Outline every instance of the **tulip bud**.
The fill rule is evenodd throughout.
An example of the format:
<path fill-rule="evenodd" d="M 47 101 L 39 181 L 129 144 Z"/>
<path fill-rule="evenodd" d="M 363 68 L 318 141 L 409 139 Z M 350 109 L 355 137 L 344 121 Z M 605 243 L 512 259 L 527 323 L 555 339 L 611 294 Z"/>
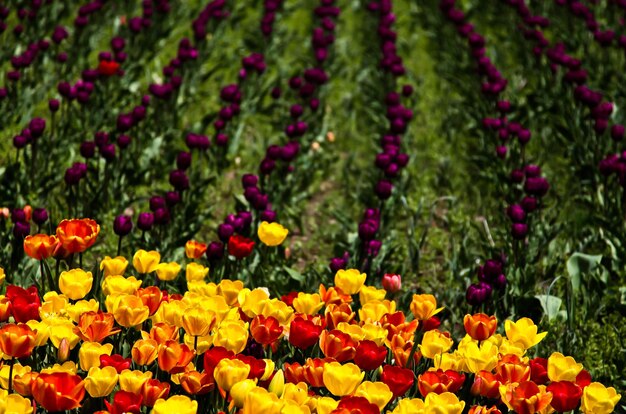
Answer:
<path fill-rule="evenodd" d="M 129 234 L 132 229 L 132 219 L 125 215 L 120 215 L 115 218 L 114 223 L 114 232 L 119 236 L 125 236 Z"/>
<path fill-rule="evenodd" d="M 395 293 L 401 290 L 401 275 L 395 274 L 384 274 L 382 281 L 383 288 L 390 293 Z"/>

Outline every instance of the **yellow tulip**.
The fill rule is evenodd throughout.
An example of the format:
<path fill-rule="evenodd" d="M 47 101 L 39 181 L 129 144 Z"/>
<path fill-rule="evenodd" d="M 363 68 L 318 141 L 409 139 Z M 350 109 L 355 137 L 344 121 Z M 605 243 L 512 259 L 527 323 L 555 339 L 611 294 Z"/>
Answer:
<path fill-rule="evenodd" d="M 5 389 L 8 389 L 8 383 L 10 367 L 9 364 L 4 364 L 0 369 L 0 386 Z M 16 376 L 21 376 L 31 371 L 31 367 L 27 365 L 23 366 L 17 362 L 13 364 L 13 368 L 12 377 L 14 380 Z"/>
<path fill-rule="evenodd" d="M 582 371 L 583 367 L 582 363 L 577 363 L 573 357 L 569 356 L 565 356 L 561 353 L 555 352 L 548 358 L 547 371 L 548 376 L 551 381 L 566 381 L 575 382 L 578 374 Z"/>
<path fill-rule="evenodd" d="M 270 382 L 267 390 L 274 394 L 280 398 L 284 391 L 285 381 L 284 374 L 283 370 L 278 370 Z"/>
<path fill-rule="evenodd" d="M 294 401 L 288 400 L 284 400 L 284 405 L 280 412 L 282 414 L 311 414 L 310 408 L 306 405 L 300 405 Z"/>
<path fill-rule="evenodd" d="M 71 270 L 62 272 L 59 277 L 59 288 L 64 295 L 73 300 L 78 300 L 83 298 L 88 294 L 92 287 L 93 283 L 93 277 L 91 272 L 86 272 L 81 269 L 73 269 Z"/>
<path fill-rule="evenodd" d="M 213 346 L 213 335 L 199 336 L 195 337 L 190 335 L 184 335 L 184 342 L 190 349 L 194 349 L 196 352 L 196 354 L 201 354 L 205 352 Z"/>
<path fill-rule="evenodd" d="M 84 342 L 81 346 L 79 352 L 79 360 L 80 366 L 83 371 L 89 371 L 93 367 L 100 367 L 100 355 L 111 355 L 113 348 L 113 344 L 102 344 L 95 342 Z"/>
<path fill-rule="evenodd" d="M 352 324 L 345 322 L 340 322 L 336 327 L 336 329 L 348 334 L 355 343 L 358 343 L 364 339 L 365 335 L 362 327 L 356 324 Z"/>
<path fill-rule="evenodd" d="M 362 327 L 362 330 L 364 334 L 364 340 L 370 340 L 374 342 L 379 346 L 383 345 L 387 339 L 388 331 L 381 326 L 373 323 L 365 322 Z"/>
<path fill-rule="evenodd" d="M 242 408 L 247 394 L 256 387 L 257 381 L 256 379 L 245 379 L 234 384 L 230 391 L 230 395 L 235 406 L 235 407 Z"/>
<path fill-rule="evenodd" d="M 213 340 L 214 346 L 221 346 L 237 354 L 243 351 L 247 343 L 249 331 L 248 330 L 248 324 L 238 320 L 224 320 L 218 327 Z"/>
<path fill-rule="evenodd" d="M 383 301 L 386 295 L 386 291 L 383 289 L 378 289 L 374 286 L 363 286 L 359 292 L 359 296 L 361 304 L 365 304 L 372 301 Z"/>
<path fill-rule="evenodd" d="M 261 387 L 255 387 L 246 395 L 241 414 L 256 414 L 260 413 L 267 414 L 279 414 L 284 404 L 285 403 L 274 394 L 269 392 L 265 389 Z"/>
<path fill-rule="evenodd" d="M 99 303 L 94 299 L 90 299 L 89 301 L 85 300 L 80 300 L 73 304 L 67 304 L 65 309 L 68 315 L 74 323 L 78 323 L 82 314 L 92 311 L 99 311 Z"/>
<path fill-rule="evenodd" d="M 155 270 L 157 275 L 158 279 L 162 281 L 171 281 L 176 279 L 181 269 L 180 263 L 172 262 L 167 263 L 162 263 L 158 264 Z"/>
<path fill-rule="evenodd" d="M 183 314 L 187 306 L 185 303 L 179 300 L 173 300 L 173 301 L 161 303 L 158 310 L 153 316 L 153 323 L 165 322 L 166 323 L 173 326 L 182 327 L 182 320 Z"/>
<path fill-rule="evenodd" d="M 243 282 L 239 280 L 222 279 L 217 287 L 217 294 L 224 297 L 225 300 L 228 305 L 233 306 L 237 304 L 238 297 L 239 293 L 243 290 L 244 286 Z"/>
<path fill-rule="evenodd" d="M 428 412 L 435 412 L 439 414 L 461 414 L 465 406 L 465 401 L 459 401 L 458 397 L 454 394 L 449 392 L 438 394 L 431 392 L 426 397 L 424 401 Z"/>
<path fill-rule="evenodd" d="M 141 393 L 142 385 L 152 378 L 152 372 L 148 371 L 144 372 L 137 370 L 132 371 L 128 369 L 124 369 L 119 375 L 119 386 L 121 390 L 137 394 Z"/>
<path fill-rule="evenodd" d="M 338 287 L 344 294 L 351 295 L 358 294 L 365 282 L 367 275 L 363 273 L 356 269 L 339 269 L 335 275 L 334 281 L 335 287 Z"/>
<path fill-rule="evenodd" d="M 26 324 L 34 331 L 36 331 L 35 343 L 35 347 L 43 346 L 47 342 L 49 338 L 50 332 L 50 324 L 45 321 L 30 320 Z"/>
<path fill-rule="evenodd" d="M 491 342 L 487 341 L 483 341 L 479 344 L 475 340 L 466 344 L 459 352 L 461 352 L 465 358 L 465 362 L 469 371 L 475 373 L 476 373 L 482 370 L 489 371 L 494 369 L 498 361 L 498 348 Z"/>
<path fill-rule="evenodd" d="M 14 393 L 10 394 L 5 390 L 0 390 L 0 414 L 33 414 L 33 408 L 32 404 L 30 400 L 19 395 Z"/>
<path fill-rule="evenodd" d="M 0 268 L 0 287 L 4 282 L 6 277 L 4 269 L 1 266 Z"/>
<path fill-rule="evenodd" d="M 302 382 L 297 384 L 289 383 L 285 384 L 283 392 L 281 399 L 285 401 L 291 401 L 295 402 L 299 405 L 304 405 L 309 398 L 308 393 L 308 387 L 306 383 Z"/>
<path fill-rule="evenodd" d="M 334 395 L 339 397 L 352 394 L 364 378 L 364 372 L 361 372 L 358 366 L 352 363 L 348 363 L 343 365 L 337 362 L 325 363 L 323 370 L 323 382 L 326 388 Z"/>
<path fill-rule="evenodd" d="M 104 270 L 103 271 L 104 276 L 120 275 L 124 275 L 125 272 L 128 265 L 128 261 L 125 257 L 119 256 L 113 258 L 106 256 L 100 263 L 100 270 Z"/>
<path fill-rule="evenodd" d="M 198 402 L 189 398 L 190 397 L 179 395 L 175 395 L 166 400 L 162 399 L 157 400 L 151 412 L 153 414 L 196 414 L 198 409 Z"/>
<path fill-rule="evenodd" d="M 204 296 L 212 296 L 217 294 L 217 285 L 212 282 L 208 283 L 204 281 L 197 281 L 193 282 L 187 282 L 187 288 L 188 292 L 198 294 Z"/>
<path fill-rule="evenodd" d="M 273 247 L 282 244 L 287 236 L 289 231 L 284 227 L 278 223 L 274 222 L 270 223 L 263 221 L 259 226 L 257 234 L 262 243 L 268 246 Z"/>
<path fill-rule="evenodd" d="M 207 308 L 198 305 L 186 309 L 182 318 L 182 324 L 188 336 L 207 336 L 214 326 L 216 322 L 216 316 L 214 312 Z"/>
<path fill-rule="evenodd" d="M 512 342 L 520 345 L 527 349 L 531 348 L 540 342 L 547 334 L 547 332 L 537 334 L 538 328 L 530 318 L 522 318 L 515 322 L 508 320 L 505 321 L 505 330 L 507 338 Z"/>
<path fill-rule="evenodd" d="M 417 398 L 411 399 L 405 398 L 407 399 L 401 399 L 396 407 L 392 412 L 392 414 L 421 414 L 426 413 L 426 406 L 423 400 Z M 433 411 L 438 414 L 439 414 L 439 411 Z"/>
<path fill-rule="evenodd" d="M 196 262 L 191 262 L 186 267 L 186 278 L 187 282 L 192 282 L 203 281 L 209 272 L 208 268 Z"/>
<path fill-rule="evenodd" d="M 440 312 L 444 309 L 443 307 L 437 308 L 437 303 L 436 299 L 433 295 L 429 294 L 414 294 L 410 307 L 411 311 L 416 319 L 422 321 L 428 320 L 433 316 Z"/>
<path fill-rule="evenodd" d="M 388 300 L 373 300 L 363 305 L 362 305 L 358 312 L 359 314 L 359 319 L 363 322 L 368 322 L 372 323 L 379 322 L 384 315 L 394 313 L 396 309 L 396 302 Z"/>
<path fill-rule="evenodd" d="M 97 398 L 109 396 L 117 383 L 119 377 L 114 367 L 108 366 L 103 368 L 95 367 L 95 366 L 89 369 L 87 377 L 85 379 L 85 388 L 91 397 Z"/>
<path fill-rule="evenodd" d="M 293 301 L 293 307 L 297 312 L 302 313 L 308 315 L 313 315 L 317 314 L 324 305 L 319 294 L 310 294 L 302 292 L 299 292 L 297 297 Z"/>
<path fill-rule="evenodd" d="M 354 394 L 356 396 L 364 397 L 371 403 L 377 405 L 381 412 L 393 397 L 393 394 L 388 386 L 382 382 L 374 382 L 366 381 L 358 386 Z"/>
<path fill-rule="evenodd" d="M 123 294 L 134 294 L 141 285 L 142 281 L 138 280 L 133 276 L 126 278 L 120 275 L 112 275 L 104 278 L 101 284 L 102 292 L 107 296 L 113 296 Z"/>
<path fill-rule="evenodd" d="M 586 414 L 608 414 L 612 412 L 619 401 L 620 401 L 621 395 L 616 393 L 616 390 L 612 387 L 608 388 L 598 382 L 594 382 L 584 388 L 581 403 L 581 410 Z"/>
<path fill-rule="evenodd" d="M 330 397 L 319 397 L 315 400 L 317 400 L 317 414 L 329 414 L 338 407 L 339 401 L 336 400 Z"/>
<path fill-rule="evenodd" d="M 148 306 L 145 306 L 140 297 L 133 295 L 121 295 L 113 301 L 112 312 L 118 324 L 127 328 L 136 326 L 148 319 L 150 312 Z"/>
<path fill-rule="evenodd" d="M 54 346 L 58 349 L 63 339 L 67 340 L 70 350 L 74 348 L 78 343 L 80 339 L 74 332 L 74 325 L 68 320 L 63 321 L 61 320 L 57 320 L 50 324 L 50 340 Z"/>
<path fill-rule="evenodd" d="M 223 358 L 217 365 L 214 370 L 214 378 L 219 387 L 228 392 L 229 392 L 234 385 L 239 382 L 244 380 L 248 377 L 250 370 L 250 366 L 242 361 L 237 359 L 233 359 Z"/>
<path fill-rule="evenodd" d="M 418 346 L 423 356 L 427 358 L 434 359 L 438 355 L 446 352 L 453 346 L 453 341 L 450 337 L 445 335 L 438 330 L 430 330 L 425 333 L 422 339 L 422 343 Z"/>
<path fill-rule="evenodd" d="M 150 251 L 150 252 L 140 249 L 135 254 L 133 258 L 133 265 L 137 272 L 142 274 L 146 274 L 155 271 L 160 261 L 160 254 L 156 251 Z"/>

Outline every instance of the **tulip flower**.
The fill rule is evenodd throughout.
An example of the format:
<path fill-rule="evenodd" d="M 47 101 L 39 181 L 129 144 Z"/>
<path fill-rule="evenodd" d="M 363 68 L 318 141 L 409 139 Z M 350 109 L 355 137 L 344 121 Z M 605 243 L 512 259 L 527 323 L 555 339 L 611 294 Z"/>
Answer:
<path fill-rule="evenodd" d="M 113 258 L 106 256 L 100 263 L 100 270 L 103 270 L 104 277 L 115 275 L 123 275 L 128 265 L 128 261 L 125 257 L 119 256 Z"/>
<path fill-rule="evenodd" d="M 88 294 L 92 287 L 93 281 L 93 277 L 91 272 L 86 272 L 81 269 L 74 269 L 60 273 L 59 278 L 59 288 L 64 295 L 73 300 L 78 300 L 83 298 Z"/>
<path fill-rule="evenodd" d="M 100 311 L 91 311 L 81 315 L 77 326 L 73 329 L 75 334 L 82 340 L 86 342 L 102 342 L 108 337 L 116 334 L 121 330 L 118 328 L 114 328 L 114 315 L 108 313 L 104 313 Z"/>
<path fill-rule="evenodd" d="M 251 321 L 250 328 L 250 333 L 255 341 L 263 345 L 268 345 L 280 338 L 283 333 L 283 329 L 280 325 L 277 319 L 271 316 L 267 318 L 262 315 L 258 315 Z"/>
<path fill-rule="evenodd" d="M 195 355 L 195 352 L 186 345 L 173 340 L 169 340 L 158 347 L 158 360 L 159 368 L 164 371 L 173 374 L 175 374 L 183 371 L 186 366 L 190 363 Z"/>
<path fill-rule="evenodd" d="M 6 324 L 0 328 L 0 351 L 5 355 L 12 358 L 21 358 L 29 356 L 34 349 L 37 332 L 32 330 L 28 325 L 22 323 L 18 324 Z"/>
<path fill-rule="evenodd" d="M 23 243 L 24 251 L 31 258 L 38 260 L 44 260 L 51 257 L 59 241 L 56 236 L 51 236 L 44 234 L 37 234 L 35 235 L 30 235 L 26 236 Z"/>
<path fill-rule="evenodd" d="M 65 372 L 57 372 L 53 373 L 41 373 L 32 384 L 32 393 L 36 402 L 46 410 L 54 412 L 74 409 L 80 407 L 82 401 L 85 393 L 84 382 L 79 376 Z"/>
<path fill-rule="evenodd" d="M 359 342 L 355 352 L 354 361 L 359 368 L 369 371 L 380 367 L 386 359 L 388 352 L 386 346 L 378 346 L 375 342 L 368 340 L 364 340 Z"/>
<path fill-rule="evenodd" d="M 128 328 L 131 327 L 136 326 L 144 322 L 149 316 L 149 308 L 143 304 L 141 298 L 133 295 L 122 295 L 114 299 L 112 312 L 116 320 L 120 325 Z"/>
<path fill-rule="evenodd" d="M 349 269 L 347 270 L 341 269 L 336 272 L 334 280 L 336 287 L 340 289 L 342 293 L 349 295 L 358 294 L 365 282 L 367 275 L 363 273 L 356 269 Z"/>
<path fill-rule="evenodd" d="M 467 314 L 464 318 L 464 326 L 467 333 L 469 335 L 474 339 L 480 341 L 485 340 L 495 333 L 497 326 L 497 321 L 494 315 L 490 316 L 485 314 L 480 313 L 471 315 Z"/>
<path fill-rule="evenodd" d="M 186 278 L 187 282 L 202 281 L 207 275 L 209 270 L 207 267 L 203 266 L 198 263 L 192 262 L 187 265 L 186 270 Z"/>
<path fill-rule="evenodd" d="M 560 353 L 555 352 L 548 358 L 547 371 L 548 378 L 552 381 L 566 381 L 575 382 L 577 375 L 583 370 L 583 365 L 576 362 L 574 358 L 567 356 L 567 357 Z"/>
<path fill-rule="evenodd" d="M 198 242 L 194 240 L 189 240 L 185 245 L 185 253 L 188 259 L 199 259 L 204 255 L 207 250 L 207 244 Z"/>
<path fill-rule="evenodd" d="M 574 383 L 567 381 L 555 381 L 557 382 L 552 382 L 545 388 L 548 392 L 552 393 L 553 397 L 550 404 L 557 412 L 565 412 L 573 410 L 579 405 L 584 390 Z"/>
<path fill-rule="evenodd" d="M 437 309 L 437 303 L 436 298 L 432 295 L 428 294 L 424 294 L 420 295 L 416 294 L 413 297 L 410 307 L 411 311 L 416 319 L 422 321 L 428 320 L 430 318 L 443 310 L 443 307 Z"/>
<path fill-rule="evenodd" d="M 326 357 L 330 357 L 340 362 L 348 361 L 354 358 L 356 351 L 356 344 L 349 335 L 338 330 L 327 331 L 323 330 L 319 338 L 319 344 L 320 348 Z"/>
<path fill-rule="evenodd" d="M 0 413 L 23 414 L 33 414 L 33 408 L 32 404 L 30 400 L 21 396 L 17 394 L 8 394 L 5 390 L 0 390 Z"/>
<path fill-rule="evenodd" d="M 262 243 L 268 246 L 273 247 L 277 246 L 283 243 L 288 234 L 289 231 L 284 227 L 278 223 L 275 222 L 269 223 L 267 221 L 263 221 L 259 226 L 257 234 Z"/>
<path fill-rule="evenodd" d="M 94 366 L 89 369 L 87 377 L 85 379 L 85 389 L 91 397 L 97 398 L 101 397 L 105 397 L 111 394 L 118 381 L 118 372 L 111 366 L 100 368 Z"/>
<path fill-rule="evenodd" d="M 212 374 L 206 373 L 201 373 L 197 371 L 191 371 L 181 374 L 180 379 L 180 384 L 186 392 L 191 395 L 203 395 L 212 391 L 215 387 L 215 382 Z"/>
<path fill-rule="evenodd" d="M 168 263 L 161 263 L 156 267 L 156 271 L 158 279 L 162 281 L 171 281 L 175 279 L 178 275 L 181 269 L 181 267 L 178 263 L 174 262 Z"/>
<path fill-rule="evenodd" d="M 355 364 L 349 363 L 342 365 L 338 362 L 331 362 L 324 365 L 323 378 L 324 386 L 334 395 L 339 397 L 352 394 L 364 378 L 364 373 Z"/>
<path fill-rule="evenodd" d="M 453 344 L 453 340 L 449 336 L 449 334 L 440 332 L 439 330 L 430 330 L 425 333 L 422 339 L 422 343 L 418 346 L 423 356 L 427 358 L 434 359 L 436 356 L 449 350 Z"/>
<path fill-rule="evenodd" d="M 393 397 L 393 394 L 388 385 L 382 382 L 375 382 L 365 381 L 358 386 L 354 394 L 355 397 L 364 397 L 371 403 L 376 405 L 381 412 L 383 412 L 385 406 L 390 402 Z"/>
<path fill-rule="evenodd" d="M 511 342 L 520 344 L 522 346 L 527 349 L 539 343 L 547 334 L 547 332 L 537 333 L 538 328 L 530 318 L 522 318 L 515 322 L 508 320 L 505 321 L 505 329 L 507 337 Z"/>
<path fill-rule="evenodd" d="M 100 367 L 100 356 L 105 355 L 111 355 L 113 348 L 113 344 L 102 344 L 95 342 L 83 342 L 80 348 L 79 353 L 79 360 L 80 366 L 83 371 L 89 371 L 93 367 Z"/>
<path fill-rule="evenodd" d="M 249 333 L 247 324 L 237 320 L 225 320 L 218 326 L 214 336 L 214 346 L 220 346 L 232 351 L 237 354 L 244 350 L 248 340 Z"/>
<path fill-rule="evenodd" d="M 137 272 L 143 274 L 151 273 L 156 270 L 161 258 L 159 253 L 156 251 L 150 251 L 150 252 L 140 249 L 135 254 L 133 257 L 133 265 Z"/>
<path fill-rule="evenodd" d="M 413 385 L 415 380 L 413 372 L 409 369 L 388 365 L 384 365 L 381 377 L 382 382 L 388 385 L 395 398 L 404 395 Z"/>
<path fill-rule="evenodd" d="M 113 398 L 113 402 L 111 404 L 106 398 L 104 401 L 108 412 L 112 413 L 138 413 L 140 412 L 143 399 L 142 395 L 135 393 L 128 392 L 128 391 L 121 390 L 116 392 Z"/>
<path fill-rule="evenodd" d="M 432 368 L 418 376 L 418 387 L 420 394 L 424 397 L 431 393 L 441 394 L 447 392 L 456 393 L 462 386 L 465 380 L 465 375 L 459 373 L 455 371 L 451 370 L 444 371 L 440 369 L 437 370 Z"/>
<path fill-rule="evenodd" d="M 228 393 L 235 384 L 246 379 L 250 372 L 250 366 L 242 361 L 235 359 L 224 358 L 215 367 L 213 375 L 218 386 Z"/>
<path fill-rule="evenodd" d="M 255 244 L 255 242 L 243 236 L 235 234 L 231 236 L 228 240 L 228 244 L 227 246 L 229 254 L 240 260 L 250 255 L 251 254 Z"/>
<path fill-rule="evenodd" d="M 388 292 L 392 294 L 396 293 L 401 290 L 402 283 L 401 282 L 401 275 L 397 274 L 384 274 L 382 281 L 382 285 L 384 289 Z"/>
<path fill-rule="evenodd" d="M 166 399 L 169 395 L 170 389 L 170 384 L 166 382 L 162 382 L 155 379 L 150 379 L 143 383 L 141 390 L 142 400 L 142 404 L 148 407 L 154 406 L 158 400 L 162 399 Z"/>
<path fill-rule="evenodd" d="M 126 278 L 120 275 L 114 275 L 105 277 L 101 284 L 101 287 L 104 294 L 108 296 L 115 296 L 123 294 L 133 295 L 141 285 L 142 281 L 137 279 L 133 276 Z"/>
<path fill-rule="evenodd" d="M 144 372 L 137 370 L 132 371 L 127 369 L 119 373 L 119 384 L 120 390 L 131 393 L 136 395 L 140 395 L 143 386 L 146 382 L 152 378 L 152 372 L 148 371 Z"/>
<path fill-rule="evenodd" d="M 82 253 L 94 244 L 101 228 L 93 219 L 73 219 L 71 220 L 62 220 L 56 230 L 56 235 L 63 249 L 71 254 L 76 253 Z"/>
<path fill-rule="evenodd" d="M 518 413 L 535 413 L 545 409 L 550 403 L 552 399 L 552 394 L 546 391 L 544 386 L 537 386 L 534 382 L 526 381 L 521 383 L 514 383 L 500 386 L 500 394 L 502 402 L 510 409 L 514 410 Z"/>
<path fill-rule="evenodd" d="M 11 312 L 16 322 L 21 323 L 25 323 L 31 320 L 41 320 L 39 313 L 39 309 L 41 305 L 38 291 L 36 287 L 32 286 L 27 289 L 12 285 L 8 285 L 6 289 L 6 296 L 9 300 L 11 304 Z"/>
<path fill-rule="evenodd" d="M 594 382 L 585 387 L 583 393 L 581 403 L 581 410 L 586 414 L 608 414 L 612 412 L 617 404 L 621 399 L 621 395 L 616 393 L 616 390 L 612 387 L 606 387 L 600 383 Z"/>

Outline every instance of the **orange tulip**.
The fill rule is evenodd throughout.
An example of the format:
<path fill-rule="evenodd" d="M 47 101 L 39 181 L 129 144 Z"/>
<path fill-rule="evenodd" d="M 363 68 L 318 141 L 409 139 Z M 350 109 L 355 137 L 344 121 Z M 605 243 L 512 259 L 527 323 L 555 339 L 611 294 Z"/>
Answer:
<path fill-rule="evenodd" d="M 529 381 L 531 373 L 530 366 L 527 364 L 522 362 L 518 356 L 514 355 L 505 355 L 498 362 L 495 369 L 499 380 L 504 384 L 516 382 L 519 383 Z"/>
<path fill-rule="evenodd" d="M 170 340 L 178 341 L 179 337 L 179 331 L 178 327 L 162 322 L 153 325 L 148 336 L 143 334 L 144 339 L 153 339 L 160 345 L 165 343 Z"/>
<path fill-rule="evenodd" d="M 431 369 L 418 376 L 418 388 L 422 396 L 425 397 L 430 393 L 442 394 L 442 393 L 447 392 L 456 393 L 462 386 L 465 380 L 465 375 L 455 371 L 451 370 L 446 371 L 442 370 Z"/>
<path fill-rule="evenodd" d="M 284 373 L 285 379 L 286 377 L 287 382 L 297 384 L 300 382 L 306 382 L 304 374 L 304 367 L 298 362 L 291 363 L 285 362 L 283 367 Z"/>
<path fill-rule="evenodd" d="M 169 340 L 159 346 L 158 353 L 158 365 L 161 370 L 173 374 L 183 372 L 185 367 L 190 363 L 195 355 L 195 352 L 186 345 L 173 340 Z"/>
<path fill-rule="evenodd" d="M 493 399 L 497 398 L 500 394 L 499 388 L 501 383 L 496 375 L 491 372 L 482 370 L 475 374 L 475 378 L 471 388 L 471 394 Z"/>
<path fill-rule="evenodd" d="M 86 219 L 80 219 L 62 220 L 56 230 L 56 236 L 58 237 L 61 247 L 69 253 L 82 253 L 94 244 L 99 233 L 100 227 L 95 220 L 84 218 Z"/>
<path fill-rule="evenodd" d="M 69 410 L 80 407 L 85 394 L 84 383 L 80 376 L 66 372 L 56 372 L 47 374 L 40 374 L 32 384 L 31 390 L 33 396 L 37 403 L 47 410 L 54 412 Z"/>
<path fill-rule="evenodd" d="M 35 372 L 26 372 L 21 375 L 15 375 L 13 379 L 13 386 L 15 391 L 25 397 L 32 397 L 32 385 L 40 373 Z"/>
<path fill-rule="evenodd" d="M 84 342 L 96 342 L 100 343 L 109 336 L 116 334 L 121 330 L 118 328 L 114 328 L 114 316 L 109 313 L 104 313 L 101 311 L 91 311 L 81 314 L 78 325 L 73 328 L 75 334 L 81 338 Z"/>
<path fill-rule="evenodd" d="M 257 315 L 252 321 L 250 325 L 250 332 L 255 341 L 263 345 L 267 345 L 272 343 L 278 339 L 283 333 L 283 329 L 280 325 L 278 320 L 272 316 L 266 317 L 262 315 Z"/>
<path fill-rule="evenodd" d="M 197 371 L 191 371 L 185 373 L 181 375 L 180 380 L 180 384 L 183 388 L 187 394 L 194 395 L 203 395 L 208 393 L 212 391 L 215 387 L 215 382 L 212 374 L 204 373 L 200 373 Z"/>
<path fill-rule="evenodd" d="M 32 330 L 28 325 L 20 323 L 21 324 L 7 324 L 0 328 L 0 351 L 6 355 L 15 358 L 22 358 L 30 355 L 35 346 L 36 336 L 37 332 Z"/>
<path fill-rule="evenodd" d="M 335 359 L 339 362 L 343 362 L 348 361 L 354 358 L 356 351 L 356 344 L 352 338 L 347 334 L 338 330 L 327 331 L 323 330 L 320 336 L 319 342 L 320 348 L 326 357 L 330 357 Z"/>
<path fill-rule="evenodd" d="M 496 317 L 492 315 L 490 316 L 483 313 L 479 313 L 471 315 L 467 314 L 464 318 L 464 327 L 468 335 L 469 335 L 474 339 L 478 341 L 484 340 L 490 337 L 495 333 L 497 326 L 497 321 Z"/>
<path fill-rule="evenodd" d="M 335 362 L 334 358 L 323 358 L 325 359 L 318 358 L 312 359 L 308 358 L 305 363 L 303 367 L 304 375 L 305 380 L 310 386 L 318 388 L 324 386 L 323 379 L 324 364 L 331 362 Z"/>
<path fill-rule="evenodd" d="M 152 339 L 142 339 L 135 342 L 131 350 L 132 359 L 136 364 L 141 365 L 148 365 L 152 363 L 157 357 L 158 349 L 158 345 L 156 341 Z"/>
<path fill-rule="evenodd" d="M 207 248 L 207 244 L 201 243 L 194 240 L 188 240 L 185 246 L 185 250 L 186 256 L 190 259 L 199 259 L 206 252 Z"/>
<path fill-rule="evenodd" d="M 341 303 L 340 305 L 336 305 L 332 304 L 326 307 L 325 312 L 326 323 L 329 329 L 334 329 L 340 322 L 344 322 L 349 323 L 355 318 L 355 312 L 352 311 L 350 304 L 346 303 Z"/>
<path fill-rule="evenodd" d="M 158 399 L 167 399 L 170 389 L 170 384 L 166 382 L 161 382 L 155 379 L 150 379 L 145 382 L 142 386 L 141 393 L 143 397 L 142 404 L 148 407 L 152 407 Z"/>
<path fill-rule="evenodd" d="M 509 409 L 521 414 L 532 414 L 546 409 L 552 400 L 552 393 L 546 391 L 546 387 L 537 385 L 531 381 L 525 381 L 525 382 L 509 384 L 500 386 L 500 394 L 502 402 L 506 404 Z"/>
<path fill-rule="evenodd" d="M 150 316 L 154 315 L 157 311 L 163 299 L 163 293 L 158 287 L 154 286 L 150 286 L 145 288 L 139 288 L 135 293 L 136 296 L 140 297 L 144 305 L 148 307 Z"/>
<path fill-rule="evenodd" d="M 23 245 L 25 253 L 30 257 L 37 260 L 41 260 L 46 259 L 52 256 L 59 242 L 56 236 L 43 234 L 28 235 L 24 240 Z"/>

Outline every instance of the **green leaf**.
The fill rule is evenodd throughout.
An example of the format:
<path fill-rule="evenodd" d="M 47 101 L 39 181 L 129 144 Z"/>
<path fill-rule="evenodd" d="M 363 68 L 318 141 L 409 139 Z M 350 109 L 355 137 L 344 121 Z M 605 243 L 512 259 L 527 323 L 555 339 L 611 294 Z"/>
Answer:
<path fill-rule="evenodd" d="M 291 278 L 301 283 L 303 283 L 305 279 L 303 275 L 299 272 L 286 266 L 284 266 L 283 269 L 288 273 Z"/>
<path fill-rule="evenodd" d="M 556 296 L 548 295 L 536 295 L 535 298 L 539 301 L 541 305 L 545 315 L 547 316 L 550 321 L 557 317 L 560 313 L 559 311 L 562 304 L 562 300 Z"/>
<path fill-rule="evenodd" d="M 567 260 L 567 269 L 573 289 L 577 292 L 580 288 L 582 275 L 592 272 L 596 269 L 602 258 L 602 255 L 589 255 L 577 252 L 576 252 Z"/>

